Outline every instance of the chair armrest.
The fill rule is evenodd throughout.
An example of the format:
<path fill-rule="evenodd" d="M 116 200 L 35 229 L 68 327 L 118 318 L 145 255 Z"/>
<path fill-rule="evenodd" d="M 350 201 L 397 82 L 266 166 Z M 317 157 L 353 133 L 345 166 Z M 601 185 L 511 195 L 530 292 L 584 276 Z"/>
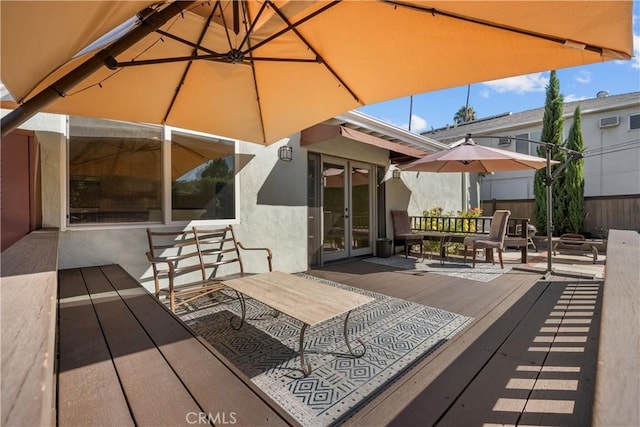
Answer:
<path fill-rule="evenodd" d="M 245 247 L 242 243 L 238 241 L 237 243 L 238 247 L 242 249 L 243 250 L 252 251 L 261 250 L 266 251 L 267 255 L 266 254 L 268 263 L 269 271 L 272 271 L 272 252 L 269 248 L 263 247 Z"/>

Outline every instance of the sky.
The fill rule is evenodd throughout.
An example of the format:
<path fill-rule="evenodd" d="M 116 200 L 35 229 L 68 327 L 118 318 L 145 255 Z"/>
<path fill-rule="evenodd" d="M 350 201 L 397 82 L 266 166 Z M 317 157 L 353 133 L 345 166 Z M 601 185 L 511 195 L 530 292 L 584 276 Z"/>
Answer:
<path fill-rule="evenodd" d="M 469 88 L 469 105 L 473 107 L 478 119 L 509 112 L 518 112 L 543 107 L 545 102 L 545 92 L 551 72 L 547 71 L 454 88 L 414 95 L 412 109 L 410 97 L 406 97 L 361 107 L 358 111 L 405 129 L 409 129 L 409 115 L 411 110 L 411 131 L 419 133 L 453 124 L 453 117 L 460 108 L 465 106 Z M 585 66 L 574 67 L 556 70 L 565 102 L 594 98 L 599 91 L 608 91 L 610 95 L 615 95 L 640 91 L 640 1 L 634 1 L 633 31 L 634 57 L 628 61 L 611 61 Z"/>

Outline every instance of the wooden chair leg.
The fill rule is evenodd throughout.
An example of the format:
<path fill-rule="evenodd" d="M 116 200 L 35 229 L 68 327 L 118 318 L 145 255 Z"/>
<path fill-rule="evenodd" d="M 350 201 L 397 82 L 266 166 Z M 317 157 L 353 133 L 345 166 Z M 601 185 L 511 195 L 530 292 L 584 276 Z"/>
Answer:
<path fill-rule="evenodd" d="M 500 263 L 502 269 L 504 268 L 503 264 L 502 249 L 499 248 L 497 249 Z"/>
<path fill-rule="evenodd" d="M 474 247 L 472 247 L 473 254 L 472 255 L 472 268 L 475 268 L 476 260 L 476 251 Z"/>
<path fill-rule="evenodd" d="M 464 249 L 464 258 L 463 262 L 466 263 L 467 257 L 467 247 L 465 244 Z"/>

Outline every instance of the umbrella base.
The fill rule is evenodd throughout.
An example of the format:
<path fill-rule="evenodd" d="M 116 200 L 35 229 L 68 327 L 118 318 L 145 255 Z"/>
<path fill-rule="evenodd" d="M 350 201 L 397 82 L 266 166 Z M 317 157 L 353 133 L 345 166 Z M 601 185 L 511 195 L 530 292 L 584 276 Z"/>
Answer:
<path fill-rule="evenodd" d="M 531 267 L 513 267 L 512 270 L 524 271 L 529 272 L 538 273 L 542 274 L 542 279 L 545 280 L 549 279 L 552 276 L 556 276 L 573 278 L 594 280 L 597 277 L 593 274 L 589 273 L 572 272 L 568 271 L 556 270 L 553 269 L 549 270 L 541 268 Z"/>

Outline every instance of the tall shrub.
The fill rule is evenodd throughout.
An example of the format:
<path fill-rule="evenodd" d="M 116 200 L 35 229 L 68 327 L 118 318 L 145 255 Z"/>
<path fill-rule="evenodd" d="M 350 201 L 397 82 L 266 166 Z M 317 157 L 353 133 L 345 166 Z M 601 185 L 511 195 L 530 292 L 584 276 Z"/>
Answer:
<path fill-rule="evenodd" d="M 559 145 L 562 143 L 563 130 L 564 126 L 563 111 L 563 97 L 560 91 L 560 83 L 555 70 L 551 70 L 550 79 L 546 89 L 546 94 L 541 141 Z M 547 172 L 544 168 L 536 172 L 534 180 L 535 210 L 535 219 L 538 230 L 542 233 L 547 233 L 547 211 L 545 177 Z M 557 194 L 555 189 L 562 186 L 556 183 L 552 197 L 554 209 L 553 215 L 554 221 L 558 221 L 563 222 L 562 218 L 557 216 L 557 206 L 562 203 L 562 196 Z M 562 152 L 559 150 L 553 150 L 553 159 L 562 161 Z M 541 145 L 538 148 L 538 154 L 543 157 L 546 156 L 545 146 Z"/>
<path fill-rule="evenodd" d="M 564 172 L 564 189 L 566 194 L 565 215 L 566 220 L 564 226 L 563 233 L 578 233 L 583 230 L 584 214 L 584 159 L 569 161 Z M 570 129 L 567 144 L 568 149 L 582 153 L 584 150 L 584 144 L 581 126 L 581 113 L 580 106 L 576 106 L 573 118 L 573 123 Z"/>

